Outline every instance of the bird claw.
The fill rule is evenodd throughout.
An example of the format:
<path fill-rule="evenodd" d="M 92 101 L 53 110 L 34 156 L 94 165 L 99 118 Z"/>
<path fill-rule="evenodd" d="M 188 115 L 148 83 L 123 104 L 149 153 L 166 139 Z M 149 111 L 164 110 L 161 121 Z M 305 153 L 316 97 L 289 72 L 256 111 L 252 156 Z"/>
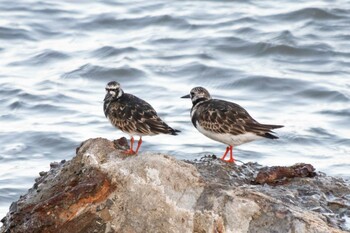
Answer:
<path fill-rule="evenodd" d="M 222 159 L 221 160 L 228 163 L 235 163 L 235 158 L 234 160 L 233 158 L 228 160 Z"/>
<path fill-rule="evenodd" d="M 131 149 L 128 150 L 122 152 L 125 154 L 128 155 L 134 155 L 137 153 Z"/>

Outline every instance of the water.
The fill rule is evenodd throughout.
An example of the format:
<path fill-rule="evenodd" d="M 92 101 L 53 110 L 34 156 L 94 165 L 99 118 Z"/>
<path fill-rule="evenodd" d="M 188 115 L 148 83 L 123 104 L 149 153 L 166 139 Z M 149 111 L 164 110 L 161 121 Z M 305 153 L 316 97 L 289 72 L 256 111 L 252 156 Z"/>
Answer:
<path fill-rule="evenodd" d="M 84 140 L 93 137 L 119 138 L 126 135 L 114 129 L 105 118 L 102 109 L 105 83 L 112 80 L 120 81 L 125 92 L 132 93 L 150 102 L 168 124 L 183 132 L 179 137 L 167 136 L 145 137 L 142 151 L 167 152 L 181 159 L 196 159 L 207 153 L 221 155 L 226 146 L 210 140 L 197 132 L 190 122 L 189 113 L 191 105 L 189 100 L 179 98 L 188 93 L 192 87 L 200 85 L 206 87 L 214 97 L 233 101 L 245 107 L 261 123 L 284 124 L 284 128 L 277 130 L 280 140 L 264 140 L 243 145 L 235 149 L 236 158 L 245 162 L 254 161 L 267 165 L 289 165 L 299 162 L 313 163 L 318 170 L 334 176 L 350 177 L 350 86 L 349 82 L 350 68 L 350 1 L 285 1 L 281 3 L 272 0 L 228 1 L 121 1 L 103 0 L 94 2 L 84 1 L 21 0 L 17 1 L 0 0 L 0 126 L 0 217 L 8 211 L 9 204 L 31 187 L 38 172 L 49 169 L 49 162 L 73 158 L 76 147 Z"/>

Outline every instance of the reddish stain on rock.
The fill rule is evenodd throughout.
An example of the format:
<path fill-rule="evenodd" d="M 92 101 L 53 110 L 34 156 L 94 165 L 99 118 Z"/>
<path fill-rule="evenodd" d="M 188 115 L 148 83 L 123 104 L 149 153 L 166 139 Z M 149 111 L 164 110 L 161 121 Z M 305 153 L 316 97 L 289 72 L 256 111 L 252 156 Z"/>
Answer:
<path fill-rule="evenodd" d="M 87 216 L 91 215 L 92 213 L 88 214 L 90 210 L 87 208 L 93 203 L 98 203 L 106 199 L 109 194 L 115 189 L 106 175 L 100 171 L 94 168 L 89 168 L 84 171 L 70 171 L 71 179 L 56 177 L 56 181 L 59 180 L 63 182 L 57 182 L 49 188 L 51 189 L 45 191 L 51 195 L 46 195 L 47 199 L 43 196 L 41 202 L 34 204 L 27 204 L 21 205 L 21 199 L 18 203 L 19 207 L 17 211 L 11 215 L 11 222 L 16 222 L 16 230 L 11 232 L 28 232 L 28 229 L 32 229 L 32 232 L 58 232 L 58 229 L 61 229 L 73 219 L 76 218 L 78 213 Z M 89 219 L 88 224 L 92 217 L 86 217 L 82 219 Z M 80 221 L 80 216 L 73 221 Z M 9 230 L 13 229 L 14 226 L 9 226 Z M 67 173 L 63 176 L 67 177 Z"/>

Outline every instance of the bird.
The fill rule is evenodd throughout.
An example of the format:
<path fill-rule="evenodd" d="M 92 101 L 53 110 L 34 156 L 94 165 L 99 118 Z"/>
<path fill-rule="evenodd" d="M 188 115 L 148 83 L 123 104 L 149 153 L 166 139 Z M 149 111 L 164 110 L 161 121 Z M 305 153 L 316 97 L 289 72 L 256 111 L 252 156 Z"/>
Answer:
<path fill-rule="evenodd" d="M 218 99 L 213 99 L 208 91 L 202 87 L 194 87 L 189 94 L 180 98 L 190 98 L 192 102 L 191 115 L 191 121 L 195 128 L 201 133 L 209 138 L 227 145 L 226 150 L 221 159 L 221 160 L 232 163 L 235 162 L 232 151 L 234 147 L 245 143 L 264 138 L 273 139 L 278 139 L 278 137 L 274 135 L 272 130 L 284 127 L 281 125 L 261 124 L 251 117 L 245 109 L 236 103 Z M 225 159 L 229 151 L 230 153 L 230 157 L 227 161 Z"/>
<path fill-rule="evenodd" d="M 109 81 L 105 88 L 106 92 L 103 108 L 106 118 L 108 118 L 112 125 L 119 129 L 123 132 L 129 134 L 130 138 L 130 149 L 123 152 L 126 154 L 137 154 L 142 143 L 142 136 L 150 136 L 160 134 L 164 134 L 177 135 L 180 131 L 172 128 L 163 121 L 160 118 L 157 113 L 151 105 L 145 101 L 131 94 L 125 93 L 118 82 L 114 81 Z M 139 136 L 139 139 L 136 151 L 133 150 L 134 140 L 134 136 Z"/>

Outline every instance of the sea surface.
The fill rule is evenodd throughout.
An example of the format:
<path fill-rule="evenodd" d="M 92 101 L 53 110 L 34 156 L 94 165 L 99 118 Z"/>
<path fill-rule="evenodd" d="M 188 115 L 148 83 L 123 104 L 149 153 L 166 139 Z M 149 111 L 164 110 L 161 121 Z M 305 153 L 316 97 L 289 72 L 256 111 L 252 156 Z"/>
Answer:
<path fill-rule="evenodd" d="M 315 1 L 301 0 L 285 1 L 259 0 L 153 1 L 127 0 L 74 1 L 50 0 L 0 0 L 0 217 L 5 215 L 11 202 L 16 200 L 29 189 L 40 171 L 48 171 L 50 162 L 71 159 L 75 154 L 75 148 L 84 140 L 95 137 L 116 139 L 126 135 L 112 127 L 105 117 L 102 109 L 106 83 L 113 80 L 120 82 L 125 92 L 134 94 L 152 104 L 162 118 L 171 126 L 183 132 L 178 136 L 163 135 L 145 138 L 141 150 L 168 153 L 180 159 L 194 160 L 208 154 L 222 155 L 225 150 L 225 145 L 213 141 L 200 134 L 191 124 L 189 113 L 192 104 L 189 99 L 180 99 L 196 86 L 206 87 L 214 97 L 236 102 L 248 110 L 251 115 L 261 123 L 272 124 L 284 124 L 284 128 L 276 130 L 280 140 L 263 140 L 245 144 L 234 149 L 235 158 L 243 162 L 255 161 L 264 165 L 290 165 L 300 162 L 312 163 L 319 172 L 350 179 L 350 1 L 334 0 Z"/>

